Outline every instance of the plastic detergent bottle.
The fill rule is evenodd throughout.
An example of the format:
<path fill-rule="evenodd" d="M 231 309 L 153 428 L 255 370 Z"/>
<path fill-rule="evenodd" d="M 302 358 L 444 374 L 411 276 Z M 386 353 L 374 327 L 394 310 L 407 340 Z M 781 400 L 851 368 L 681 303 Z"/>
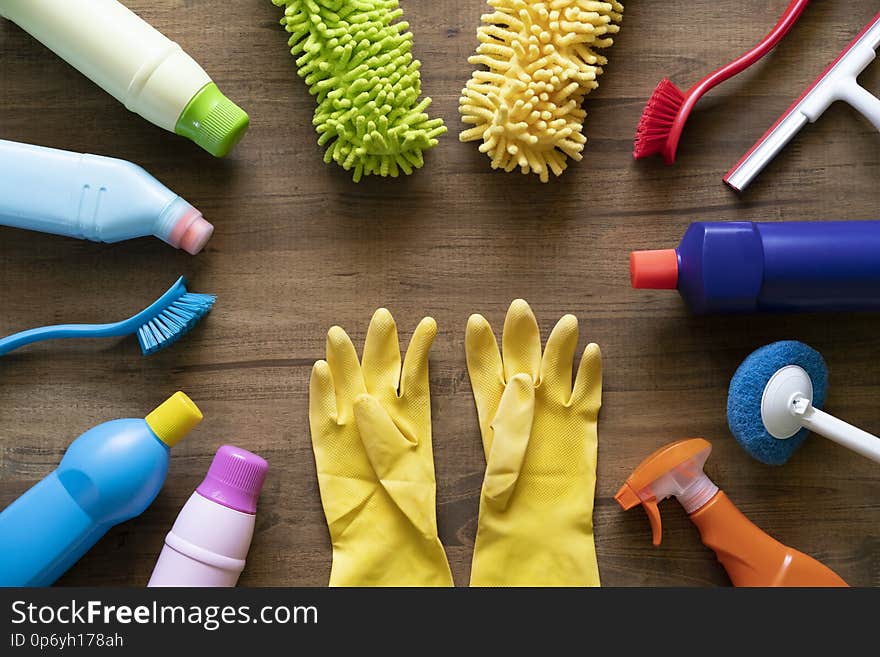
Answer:
<path fill-rule="evenodd" d="M 227 444 L 218 450 L 205 478 L 183 507 L 166 539 L 148 586 L 217 587 L 234 587 L 244 567 L 254 530 L 256 506 L 269 464 L 258 455 Z"/>
<path fill-rule="evenodd" d="M 226 155 L 242 137 L 248 126 L 248 115 L 224 96 L 198 63 L 173 42 L 116 0 L 67 0 L 60 4 L 54 0 L 0 0 L 0 15 L 14 22 L 134 112 L 160 127 L 190 139 L 216 157 Z"/>
<path fill-rule="evenodd" d="M 203 248 L 213 233 L 213 226 L 203 218 L 200 212 L 137 165 L 119 159 L 71 152 L 0 140 L 0 225 L 26 229 L 107 243 L 153 235 L 173 246 L 195 255 Z"/>
<path fill-rule="evenodd" d="M 52 584 L 79 559 L 112 527 L 142 513 L 157 495 L 166 477 L 170 449 L 189 433 L 202 419 L 201 411 L 183 392 L 177 392 L 143 419 L 123 419 L 107 422 L 85 432 L 70 445 L 57 469 L 22 495 L 0 514 L 0 586 L 44 586 Z"/>
<path fill-rule="evenodd" d="M 634 288 L 677 289 L 691 310 L 696 313 L 775 311 L 842 311 L 880 310 L 880 221 L 842 221 L 838 222 L 789 222 L 767 223 L 737 222 L 691 224 L 677 249 L 632 252 L 630 261 L 631 281 Z"/>
<path fill-rule="evenodd" d="M 642 504 L 652 527 L 654 546 L 661 542 L 661 522 L 658 503 L 669 497 L 676 497 L 700 532 L 703 544 L 714 551 L 735 586 L 748 587 L 794 586 L 815 587 L 848 586 L 837 574 L 816 560 L 774 539 L 748 520 L 729 499 L 703 472 L 703 467 L 711 451 L 711 444 L 700 437 L 672 443 L 658 450 L 640 464 L 617 493 L 615 499 L 625 511 Z"/>

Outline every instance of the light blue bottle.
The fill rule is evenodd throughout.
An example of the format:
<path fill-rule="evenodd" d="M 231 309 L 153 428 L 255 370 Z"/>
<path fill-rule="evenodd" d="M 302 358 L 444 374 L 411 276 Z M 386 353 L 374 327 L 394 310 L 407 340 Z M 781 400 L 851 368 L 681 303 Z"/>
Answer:
<path fill-rule="evenodd" d="M 89 550 L 111 527 L 141 514 L 155 498 L 164 482 L 168 468 L 169 450 L 192 430 L 202 419 L 201 411 L 184 393 L 178 392 L 143 419 L 124 419 L 107 422 L 85 432 L 70 445 L 57 469 L 22 495 L 0 514 L 0 586 L 47 586 L 52 584 Z"/>
<path fill-rule="evenodd" d="M 213 232 L 213 226 L 191 205 L 159 182 L 141 167 L 120 159 L 71 152 L 15 142 L 0 140 L 0 225 L 20 228 L 107 243 L 153 235 L 173 246 L 194 254 L 200 252 Z"/>

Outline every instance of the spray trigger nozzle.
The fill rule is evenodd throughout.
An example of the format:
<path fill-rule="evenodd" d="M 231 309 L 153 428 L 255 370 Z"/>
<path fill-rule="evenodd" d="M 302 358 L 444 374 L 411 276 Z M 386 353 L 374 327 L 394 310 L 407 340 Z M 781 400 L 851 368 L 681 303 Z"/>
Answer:
<path fill-rule="evenodd" d="M 658 506 L 658 500 L 654 497 L 642 499 L 635 490 L 630 487 L 627 481 L 615 496 L 615 500 L 619 503 L 624 510 L 628 510 L 640 504 L 643 506 L 648 516 L 652 531 L 652 541 L 655 546 L 661 544 L 662 526 L 661 518 Z"/>
<path fill-rule="evenodd" d="M 651 499 L 643 502 L 642 504 L 649 519 L 652 531 L 652 542 L 654 546 L 660 545 L 662 536 L 662 526 L 660 514 L 656 499 Z"/>
<path fill-rule="evenodd" d="M 661 448 L 642 462 L 630 476 L 615 496 L 616 500 L 625 511 L 641 504 L 646 511 L 652 530 L 652 542 L 656 546 L 662 542 L 662 524 L 658 503 L 669 497 L 676 497 L 689 515 L 705 505 L 719 490 L 703 472 L 703 467 L 711 451 L 711 444 L 702 437 L 674 442 Z"/>

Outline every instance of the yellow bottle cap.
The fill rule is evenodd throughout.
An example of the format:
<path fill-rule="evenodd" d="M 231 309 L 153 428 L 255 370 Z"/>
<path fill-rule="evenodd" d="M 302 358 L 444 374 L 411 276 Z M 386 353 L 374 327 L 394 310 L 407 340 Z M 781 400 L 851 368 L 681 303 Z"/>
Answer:
<path fill-rule="evenodd" d="M 145 418 L 148 425 L 160 440 L 169 447 L 173 447 L 201 422 L 203 414 L 193 401 L 183 392 L 178 391 L 154 410 Z"/>

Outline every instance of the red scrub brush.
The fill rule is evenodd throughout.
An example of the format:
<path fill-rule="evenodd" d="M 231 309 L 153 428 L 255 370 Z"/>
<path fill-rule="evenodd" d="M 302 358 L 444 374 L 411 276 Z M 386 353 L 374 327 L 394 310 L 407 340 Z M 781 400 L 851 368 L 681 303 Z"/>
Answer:
<path fill-rule="evenodd" d="M 810 0 L 792 0 L 777 24 L 763 40 L 752 49 L 727 65 L 709 74 L 684 93 L 667 78 L 663 79 L 655 89 L 644 110 L 638 126 L 633 155 L 636 160 L 656 154 L 662 154 L 666 165 L 674 162 L 678 145 L 685 123 L 698 100 L 712 88 L 745 70 L 773 49 L 792 28 L 808 4 Z"/>

